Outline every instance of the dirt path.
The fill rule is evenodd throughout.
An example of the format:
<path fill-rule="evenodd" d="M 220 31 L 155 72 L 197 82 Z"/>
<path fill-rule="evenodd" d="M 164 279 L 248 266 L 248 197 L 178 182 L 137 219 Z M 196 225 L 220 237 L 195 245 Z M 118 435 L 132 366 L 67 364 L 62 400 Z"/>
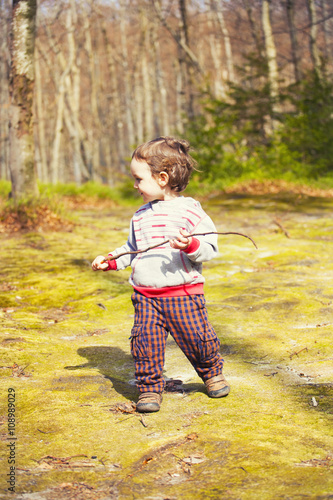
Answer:
<path fill-rule="evenodd" d="M 116 273 L 92 273 L 89 263 L 97 256 L 125 242 L 132 209 L 122 208 L 76 210 L 78 224 L 70 232 L 17 234 L 13 237 L 1 235 L 0 321 L 1 367 L 1 456 L 0 497 L 26 500 L 97 499 L 320 499 L 333 498 L 333 434 L 332 430 L 333 360 L 333 200 L 279 195 L 256 197 L 244 195 L 212 199 L 202 203 L 221 231 L 238 231 L 250 235 L 258 245 L 258 251 L 245 239 L 234 236 L 219 238 L 220 256 L 205 266 L 207 306 L 210 318 L 221 340 L 225 362 L 225 374 L 232 387 L 231 395 L 222 400 L 208 399 L 200 380 L 171 339 L 168 344 L 165 372 L 168 382 L 161 412 L 145 416 L 137 414 L 132 403 L 137 398 L 128 340 L 133 318 L 127 270 Z M 8 428 L 7 411 L 13 416 L 13 395 L 15 399 L 15 427 Z M 12 479 L 14 492 L 8 491 Z"/>

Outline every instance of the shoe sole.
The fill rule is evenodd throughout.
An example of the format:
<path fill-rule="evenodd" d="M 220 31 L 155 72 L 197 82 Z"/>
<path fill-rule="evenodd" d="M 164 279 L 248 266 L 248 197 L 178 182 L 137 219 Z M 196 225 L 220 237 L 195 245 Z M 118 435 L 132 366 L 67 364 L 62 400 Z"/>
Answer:
<path fill-rule="evenodd" d="M 227 396 L 230 392 L 230 387 L 225 387 L 219 390 L 213 391 L 208 392 L 209 397 L 214 398 L 218 398 Z"/>
<path fill-rule="evenodd" d="M 156 403 L 144 403 L 140 404 L 140 403 L 136 405 L 136 410 L 141 413 L 145 413 L 156 412 L 160 410 L 160 406 Z"/>

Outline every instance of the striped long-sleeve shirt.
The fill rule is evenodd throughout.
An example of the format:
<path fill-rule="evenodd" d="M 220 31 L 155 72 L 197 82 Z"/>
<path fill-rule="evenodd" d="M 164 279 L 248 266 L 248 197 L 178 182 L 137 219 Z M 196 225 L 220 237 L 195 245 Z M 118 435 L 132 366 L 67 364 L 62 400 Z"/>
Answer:
<path fill-rule="evenodd" d="M 156 201 L 147 203 L 138 209 L 131 220 L 129 236 L 126 244 L 109 254 L 115 256 L 124 252 L 144 249 L 154 245 L 161 241 L 161 245 L 144 253 L 133 255 L 126 255 L 110 262 L 110 269 L 119 270 L 131 265 L 132 271 L 129 281 L 133 288 L 147 296 L 164 296 L 198 294 L 203 293 L 203 284 L 205 280 L 202 274 L 202 262 L 210 260 L 216 256 L 218 251 L 216 235 L 210 235 L 193 237 L 191 245 L 184 251 L 173 249 L 169 243 L 162 243 L 166 240 L 176 238 L 181 228 L 192 234 L 196 233 L 217 232 L 211 219 L 201 207 L 200 203 L 192 198 L 180 196 L 169 201 Z"/>

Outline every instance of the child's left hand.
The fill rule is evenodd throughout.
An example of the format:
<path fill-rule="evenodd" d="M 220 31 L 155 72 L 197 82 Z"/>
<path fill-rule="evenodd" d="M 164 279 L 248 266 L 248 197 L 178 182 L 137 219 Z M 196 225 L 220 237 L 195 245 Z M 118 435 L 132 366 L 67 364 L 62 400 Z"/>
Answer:
<path fill-rule="evenodd" d="M 175 239 L 171 239 L 169 243 L 172 248 L 181 250 L 185 250 L 190 245 L 192 241 L 192 237 L 189 237 L 190 233 L 182 229 L 180 231 L 180 235 Z"/>

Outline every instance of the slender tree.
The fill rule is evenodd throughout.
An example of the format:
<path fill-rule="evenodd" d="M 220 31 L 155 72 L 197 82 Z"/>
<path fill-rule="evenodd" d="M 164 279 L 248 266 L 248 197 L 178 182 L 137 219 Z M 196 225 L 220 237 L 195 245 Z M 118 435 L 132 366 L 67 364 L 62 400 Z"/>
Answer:
<path fill-rule="evenodd" d="M 193 119 L 194 115 L 194 80 L 193 65 L 184 52 L 183 47 L 190 47 L 189 38 L 189 24 L 188 19 L 187 4 L 186 0 L 179 0 L 180 21 L 179 22 L 179 38 L 182 42 L 182 46 L 179 52 L 179 56 L 180 66 L 183 74 L 184 92 L 185 99 L 184 100 L 184 120 L 187 121 L 187 118 Z"/>
<path fill-rule="evenodd" d="M 115 56 L 114 51 L 109 39 L 107 31 L 107 26 L 104 17 L 102 23 L 102 34 L 105 46 L 108 72 L 106 80 L 109 81 L 110 88 L 108 92 L 108 108 L 112 108 L 112 113 L 107 112 L 106 128 L 111 132 L 112 140 L 107 136 L 107 142 L 110 148 L 110 167 L 108 173 L 108 182 L 112 185 L 112 177 L 114 177 L 114 170 L 117 165 L 120 170 L 122 170 L 125 163 L 126 152 L 125 151 L 125 137 L 124 117 L 121 111 L 121 98 L 120 93 L 118 90 L 118 83 Z"/>
<path fill-rule="evenodd" d="M 89 141 L 91 154 L 91 158 L 89 159 L 90 169 L 90 177 L 92 180 L 98 172 L 100 161 L 100 121 L 98 97 L 98 85 L 96 71 L 96 63 L 95 48 L 93 45 L 93 40 L 91 34 L 91 24 L 90 17 L 85 9 L 83 10 L 85 37 L 85 46 L 89 64 L 90 86 L 90 97 L 91 119 L 91 124 L 89 132 Z"/>
<path fill-rule="evenodd" d="M 150 59 L 148 55 L 150 51 L 150 21 L 144 9 L 140 9 L 140 22 L 142 42 L 141 59 L 141 68 L 142 78 L 143 94 L 145 135 L 143 136 L 148 139 L 153 136 L 153 89 L 152 74 Z"/>
<path fill-rule="evenodd" d="M 135 142 L 135 136 L 133 118 L 133 111 L 132 107 L 133 99 L 130 99 L 134 96 L 131 91 L 131 77 L 129 67 L 129 62 L 128 49 L 126 37 L 126 21 L 128 14 L 127 10 L 127 6 L 124 0 L 120 0 L 120 18 L 119 22 L 120 26 L 120 39 L 121 55 L 122 63 L 124 74 L 124 104 L 125 108 L 124 110 L 124 114 L 126 118 L 127 130 L 128 143 L 133 145 Z"/>
<path fill-rule="evenodd" d="M 10 155 L 10 172 L 12 184 L 12 195 L 15 200 L 38 195 L 37 178 L 35 167 L 34 150 L 33 115 L 34 69 L 35 22 L 37 9 L 36 0 L 13 0 L 10 50 L 11 56 L 10 97 L 10 129 L 9 133 Z"/>
<path fill-rule="evenodd" d="M 8 40 L 9 20 L 11 11 L 10 0 L 0 0 L 0 80 L 0 178 L 9 178 L 9 148 L 8 133 L 9 115 L 8 111 L 9 93 L 9 76 L 10 56 L 8 46 Z"/>
<path fill-rule="evenodd" d="M 317 41 L 317 19 L 316 6 L 314 0 L 306 0 L 307 7 L 309 15 L 310 26 L 309 39 L 310 49 L 310 53 L 313 65 L 313 67 L 317 74 L 320 79 L 322 77 L 321 64 L 318 46 Z"/>
<path fill-rule="evenodd" d="M 212 0 L 215 7 L 215 10 L 218 22 L 223 38 L 225 47 L 226 63 L 228 74 L 228 80 L 233 83 L 235 79 L 234 69 L 233 56 L 230 37 L 223 10 L 221 4 L 223 2 L 217 2 L 216 0 Z"/>
<path fill-rule="evenodd" d="M 48 168 L 47 147 L 47 143 L 45 125 L 45 115 L 46 107 L 43 98 L 43 87 L 41 67 L 42 54 L 39 50 L 38 35 L 36 38 L 34 59 L 35 67 L 35 84 L 34 88 L 35 92 L 34 98 L 35 104 L 35 136 L 36 158 L 36 163 L 38 178 L 43 182 L 48 182 Z M 40 26 L 40 9 L 37 9 L 36 26 L 37 34 Z"/>
<path fill-rule="evenodd" d="M 260 27 L 260 23 L 256 23 L 254 17 L 253 11 L 253 7 L 250 1 L 251 0 L 243 0 L 244 5 L 246 12 L 250 28 L 250 32 L 256 48 L 257 55 L 260 57 L 262 56 L 263 49 L 262 45 Z"/>
<path fill-rule="evenodd" d="M 151 41 L 153 50 L 155 79 L 157 98 L 155 102 L 155 110 L 157 117 L 155 128 L 156 130 L 156 135 L 170 135 L 170 124 L 166 85 L 164 72 L 161 59 L 161 51 L 156 24 L 152 24 Z"/>
<path fill-rule="evenodd" d="M 265 41 L 265 45 L 268 68 L 268 73 L 270 88 L 270 94 L 272 103 L 272 107 L 273 113 L 277 113 L 280 111 L 279 98 L 279 84 L 278 80 L 279 76 L 277 61 L 277 55 L 276 48 L 273 36 L 270 14 L 271 0 L 263 0 L 262 5 L 262 22 Z M 274 128 L 274 119 L 272 122 Z"/>
<path fill-rule="evenodd" d="M 291 45 L 291 56 L 293 64 L 294 73 L 295 81 L 298 82 L 301 77 L 301 71 L 299 65 L 298 44 L 296 32 L 295 21 L 295 0 L 286 0 L 287 19 L 288 21 L 289 30 Z"/>
<path fill-rule="evenodd" d="M 330 57 L 329 50 L 329 25 L 328 21 L 330 16 L 329 15 L 327 5 L 325 0 L 320 0 L 320 3 L 323 21 L 322 22 L 323 31 L 324 45 L 323 52 L 326 60 L 327 62 Z"/>
<path fill-rule="evenodd" d="M 225 85 L 223 79 L 222 51 L 221 37 L 217 36 L 215 27 L 216 27 L 215 0 L 205 0 L 207 9 L 207 26 L 209 33 L 208 40 L 213 64 L 215 73 L 214 84 L 214 93 L 217 98 L 225 97 L 226 93 Z"/>

